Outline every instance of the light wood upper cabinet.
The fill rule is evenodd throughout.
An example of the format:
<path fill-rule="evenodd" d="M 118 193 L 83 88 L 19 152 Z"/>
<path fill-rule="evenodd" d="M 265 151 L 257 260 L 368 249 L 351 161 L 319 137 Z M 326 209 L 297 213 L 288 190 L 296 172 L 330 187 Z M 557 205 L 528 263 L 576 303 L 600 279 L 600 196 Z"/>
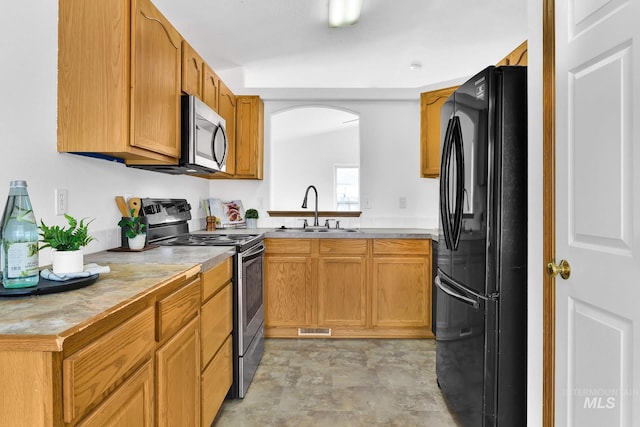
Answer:
<path fill-rule="evenodd" d="M 115 0 L 92 2 L 77 0 L 60 0 L 58 26 L 58 151 L 97 153 L 122 159 L 131 162 L 152 161 L 159 164 L 175 164 L 180 153 L 179 127 L 181 38 L 172 26 L 148 0 Z"/>
<path fill-rule="evenodd" d="M 180 126 L 181 52 L 180 48 L 181 38 L 179 34 L 149 0 L 134 0 L 135 13 L 132 17 L 133 39 L 131 44 L 132 60 L 132 142 L 134 146 L 161 153 L 176 158 L 180 156 Z"/>
<path fill-rule="evenodd" d="M 440 109 L 447 99 L 457 88 L 457 86 L 421 93 L 420 104 L 421 111 L 420 144 L 420 176 L 423 178 L 438 178 L 440 170 L 441 120 Z"/>
<path fill-rule="evenodd" d="M 237 101 L 236 113 L 237 125 L 235 156 L 235 178 L 254 179 L 263 179 L 264 112 L 263 101 L 257 96 L 238 96 Z"/>
<path fill-rule="evenodd" d="M 219 80 L 218 99 L 218 112 L 221 117 L 225 119 L 226 125 L 228 144 L 228 150 L 226 166 L 226 175 L 233 176 L 235 173 L 236 155 L 235 151 L 236 143 L 236 111 L 237 101 L 236 97 L 233 93 L 222 80 Z M 214 174 L 215 176 L 220 174 Z"/>
<path fill-rule="evenodd" d="M 459 86 L 455 86 L 428 92 L 421 93 L 420 104 L 421 127 L 420 134 L 420 177 L 425 178 L 435 178 L 439 177 L 440 168 L 441 122 L 440 109 L 446 100 Z M 527 41 L 525 41 L 495 65 L 497 66 L 508 65 L 527 65 Z"/>
<path fill-rule="evenodd" d="M 495 65 L 500 66 L 507 65 L 516 66 L 514 65 L 524 66 L 528 65 L 528 44 L 526 40 L 516 48 Z"/>
<path fill-rule="evenodd" d="M 202 94 L 202 100 L 210 107 L 217 112 L 219 111 L 218 101 L 219 91 L 219 87 L 220 79 L 212 69 L 205 63 L 203 71 Z"/>
<path fill-rule="evenodd" d="M 182 91 L 187 94 L 193 95 L 201 99 L 203 98 L 204 68 L 204 61 L 190 45 L 186 40 L 182 40 Z"/>

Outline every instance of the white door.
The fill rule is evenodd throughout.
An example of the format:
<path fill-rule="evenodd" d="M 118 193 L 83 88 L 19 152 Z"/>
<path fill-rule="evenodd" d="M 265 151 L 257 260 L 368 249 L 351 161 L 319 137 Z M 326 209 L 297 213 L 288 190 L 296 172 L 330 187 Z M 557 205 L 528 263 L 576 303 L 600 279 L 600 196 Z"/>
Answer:
<path fill-rule="evenodd" d="M 583 427 L 640 426 L 640 0 L 556 0 L 556 228 L 556 257 L 570 262 L 571 274 L 567 280 L 556 277 L 556 334 L 555 425 Z"/>

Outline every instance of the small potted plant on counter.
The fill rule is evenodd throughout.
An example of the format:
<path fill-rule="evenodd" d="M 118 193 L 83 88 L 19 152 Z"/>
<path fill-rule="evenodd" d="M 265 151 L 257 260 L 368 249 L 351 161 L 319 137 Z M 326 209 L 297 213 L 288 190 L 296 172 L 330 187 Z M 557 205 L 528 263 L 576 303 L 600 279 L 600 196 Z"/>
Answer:
<path fill-rule="evenodd" d="M 135 209 L 130 209 L 131 217 L 123 217 L 117 224 L 122 227 L 128 241 L 128 247 L 133 250 L 140 250 L 144 248 L 146 244 L 146 224 L 143 217 L 134 215 Z"/>
<path fill-rule="evenodd" d="M 40 249 L 49 247 L 52 248 L 52 269 L 54 274 L 62 274 L 82 272 L 84 270 L 83 253 L 83 247 L 89 244 L 94 239 L 88 233 L 88 226 L 93 220 L 86 222 L 84 218 L 79 221 L 69 215 L 63 214 L 69 225 L 68 227 L 52 226 L 46 226 L 42 220 L 39 227 L 41 239 L 40 242 L 45 243 Z"/>
<path fill-rule="evenodd" d="M 259 214 L 257 210 L 252 208 L 251 209 L 247 209 L 245 213 L 245 217 L 247 226 L 247 228 L 253 229 L 257 228 L 257 219 L 259 218 Z"/>

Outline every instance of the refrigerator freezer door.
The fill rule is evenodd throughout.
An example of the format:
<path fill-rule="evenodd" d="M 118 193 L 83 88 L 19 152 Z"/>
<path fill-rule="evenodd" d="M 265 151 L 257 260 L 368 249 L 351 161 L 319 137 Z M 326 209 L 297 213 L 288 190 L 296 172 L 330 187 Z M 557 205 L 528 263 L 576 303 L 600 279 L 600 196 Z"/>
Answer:
<path fill-rule="evenodd" d="M 484 381 L 485 369 L 485 327 L 484 322 L 486 301 L 452 287 L 449 287 L 447 292 L 443 291 L 443 287 L 438 286 L 437 295 L 437 304 L 438 308 L 436 330 L 436 371 L 439 385 L 443 392 L 449 405 L 463 426 L 482 426 L 485 385 Z"/>

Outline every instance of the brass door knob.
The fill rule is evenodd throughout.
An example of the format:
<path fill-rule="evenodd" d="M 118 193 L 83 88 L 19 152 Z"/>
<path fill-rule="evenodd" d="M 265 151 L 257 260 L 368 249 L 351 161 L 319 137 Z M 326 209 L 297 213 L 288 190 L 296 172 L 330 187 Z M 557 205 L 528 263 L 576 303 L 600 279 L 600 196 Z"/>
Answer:
<path fill-rule="evenodd" d="M 561 260 L 559 265 L 552 261 L 547 264 L 546 269 L 548 275 L 555 278 L 559 273 L 562 278 L 566 280 L 570 277 L 571 269 L 570 264 L 565 260 Z"/>

